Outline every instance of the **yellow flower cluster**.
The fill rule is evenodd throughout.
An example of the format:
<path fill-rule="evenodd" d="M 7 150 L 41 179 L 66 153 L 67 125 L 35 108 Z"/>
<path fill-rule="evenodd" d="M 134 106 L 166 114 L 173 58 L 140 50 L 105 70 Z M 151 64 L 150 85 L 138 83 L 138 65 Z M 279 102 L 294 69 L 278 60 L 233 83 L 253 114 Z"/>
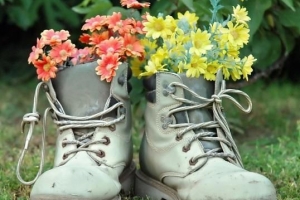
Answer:
<path fill-rule="evenodd" d="M 251 55 L 240 59 L 240 49 L 249 42 L 249 29 L 247 23 L 250 19 L 247 14 L 246 8 L 238 6 L 233 8 L 233 13 L 230 20 L 222 22 L 212 22 L 206 30 L 202 30 L 197 27 L 198 18 L 194 13 L 186 12 L 183 14 L 179 12 L 177 20 L 171 16 L 160 16 L 156 17 L 148 15 L 144 24 L 144 31 L 146 31 L 146 37 L 141 41 L 145 48 L 146 53 L 146 57 L 143 61 L 136 59 L 132 60 L 131 64 L 134 75 L 139 77 L 144 76 L 149 76 L 159 71 L 169 71 L 179 73 L 185 72 L 188 77 L 196 77 L 203 76 L 207 80 L 215 80 L 217 71 L 222 68 L 225 79 L 229 79 L 230 77 L 234 80 L 238 80 L 242 77 L 248 80 L 248 76 L 252 71 L 252 64 L 256 59 Z"/>

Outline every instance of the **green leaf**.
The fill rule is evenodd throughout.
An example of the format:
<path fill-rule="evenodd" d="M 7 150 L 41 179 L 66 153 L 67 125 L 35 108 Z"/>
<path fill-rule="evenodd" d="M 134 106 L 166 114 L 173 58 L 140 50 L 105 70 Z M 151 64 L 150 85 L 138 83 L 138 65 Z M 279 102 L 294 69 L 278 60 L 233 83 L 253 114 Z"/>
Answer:
<path fill-rule="evenodd" d="M 193 3 L 193 0 L 180 0 L 188 9 L 194 12 L 195 11 Z"/>
<path fill-rule="evenodd" d="M 89 8 L 91 8 L 90 10 L 85 17 L 86 19 L 88 18 L 95 17 L 97 15 L 106 15 L 108 10 L 112 8 L 112 5 L 110 1 L 108 0 L 99 0 L 95 2 L 96 3 Z"/>
<path fill-rule="evenodd" d="M 247 8 L 249 16 L 251 19 L 250 23 L 249 21 L 250 35 L 250 39 L 251 41 L 252 37 L 256 32 L 259 28 L 264 18 L 264 14 L 266 10 L 270 8 L 272 5 L 272 0 L 251 0 L 245 1 L 244 7 L 245 6 Z"/>
<path fill-rule="evenodd" d="M 72 10 L 77 13 L 82 14 L 86 14 L 90 12 L 91 11 L 91 7 L 83 7 L 79 5 L 77 6 L 72 7 Z"/>
<path fill-rule="evenodd" d="M 8 6 L 7 9 L 7 13 L 11 21 L 16 24 L 24 30 L 28 29 L 34 22 L 35 21 L 31 20 L 29 13 L 22 7 L 18 6 Z"/>
<path fill-rule="evenodd" d="M 162 14 L 166 15 L 170 14 L 177 9 L 176 5 L 171 1 L 167 0 L 157 0 L 151 7 L 150 14 L 154 16 L 156 16 L 160 13 L 164 13 Z"/>
<path fill-rule="evenodd" d="M 281 0 L 281 2 L 282 2 L 292 10 L 295 11 L 295 9 L 294 5 L 293 0 Z"/>
<path fill-rule="evenodd" d="M 282 54 L 282 46 L 279 37 L 271 32 L 264 32 L 262 33 L 258 33 L 253 36 L 253 39 L 250 46 L 252 54 L 257 60 L 256 66 L 257 66 L 261 69 L 267 68 L 268 67 L 276 61 Z"/>
<path fill-rule="evenodd" d="M 300 32 L 300 22 L 299 24 L 300 18 L 300 8 L 298 8 L 294 11 L 290 10 L 283 10 L 278 12 L 278 18 L 281 24 L 286 27 L 292 27 L 297 28 L 298 32 Z"/>
<path fill-rule="evenodd" d="M 280 24 L 279 23 L 275 26 L 277 26 L 277 31 L 280 37 L 280 38 L 284 45 L 285 49 L 285 53 L 287 54 L 291 52 L 294 48 L 295 46 L 295 37 L 291 34 L 290 30 L 285 28 Z"/>

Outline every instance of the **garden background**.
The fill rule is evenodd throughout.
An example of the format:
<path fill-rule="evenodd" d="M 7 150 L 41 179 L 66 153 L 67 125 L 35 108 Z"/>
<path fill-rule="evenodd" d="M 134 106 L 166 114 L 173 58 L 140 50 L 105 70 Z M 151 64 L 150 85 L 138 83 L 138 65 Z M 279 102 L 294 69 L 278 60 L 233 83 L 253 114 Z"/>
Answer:
<path fill-rule="evenodd" d="M 220 4 L 224 6 L 221 10 L 220 17 L 227 15 L 232 12 L 232 6 L 239 4 L 247 8 L 251 17 L 250 28 L 250 43 L 241 53 L 246 54 L 252 53 L 258 60 L 254 66 L 254 71 L 248 82 L 227 82 L 230 87 L 238 88 L 249 94 L 253 102 L 253 110 L 251 114 L 245 115 L 236 110 L 231 109 L 230 105 L 224 104 L 226 114 L 247 170 L 260 173 L 271 179 L 277 189 L 278 199 L 295 200 L 300 199 L 300 54 L 300 0 L 221 0 Z M 106 14 L 118 11 L 126 15 L 126 11 L 121 8 L 118 0 L 64 0 L 0 0 L 0 164 L 0 199 L 28 199 L 30 187 L 19 184 L 15 175 L 17 160 L 23 146 L 26 135 L 21 133 L 20 125 L 24 114 L 30 112 L 32 108 L 34 90 L 37 83 L 34 67 L 27 65 L 27 59 L 33 45 L 43 30 L 52 28 L 56 30 L 62 29 L 69 30 L 72 35 L 72 41 L 77 41 L 84 19 L 100 14 Z M 155 15 L 159 13 L 175 15 L 178 11 L 182 12 L 189 10 L 196 13 L 200 17 L 199 27 L 207 25 L 210 19 L 210 0 L 151 0 L 151 6 L 149 10 L 143 10 Z M 135 119 L 133 129 L 135 159 L 138 163 L 138 150 L 143 127 L 143 108 L 145 104 L 140 85 L 137 80 L 131 80 L 136 91 L 130 94 L 135 97 L 132 108 Z M 23 165 L 22 172 L 27 179 L 33 178 L 38 170 L 40 158 L 41 126 L 34 133 L 26 159 Z M 55 138 L 55 127 L 49 123 L 49 130 L 46 137 L 46 149 L 45 170 L 50 169 L 53 163 Z M 47 106 L 46 97 L 40 94 L 40 102 L 38 109 L 41 114 Z"/>

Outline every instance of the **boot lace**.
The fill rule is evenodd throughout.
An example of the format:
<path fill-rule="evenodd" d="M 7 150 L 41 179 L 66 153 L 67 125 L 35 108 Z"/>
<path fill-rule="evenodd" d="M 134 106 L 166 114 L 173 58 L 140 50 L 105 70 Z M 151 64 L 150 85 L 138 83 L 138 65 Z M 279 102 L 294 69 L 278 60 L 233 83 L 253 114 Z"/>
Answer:
<path fill-rule="evenodd" d="M 217 137 L 215 132 L 205 131 L 197 133 L 192 137 L 189 138 L 183 148 L 184 152 L 188 151 L 192 143 L 197 140 L 208 141 L 218 141 L 226 145 L 231 149 L 232 149 L 233 153 L 225 153 L 221 148 L 217 148 L 211 149 L 204 153 L 205 154 L 198 155 L 190 159 L 190 165 L 195 165 L 200 158 L 205 158 L 205 161 L 193 171 L 198 169 L 205 165 L 209 158 L 210 157 L 218 157 L 226 159 L 230 162 L 234 164 L 239 163 L 243 168 L 242 160 L 237 147 L 232 137 L 228 123 L 227 123 L 222 111 L 222 99 L 225 98 L 230 100 L 236 106 L 241 110 L 246 113 L 250 113 L 252 109 L 252 103 L 250 97 L 245 93 L 239 90 L 231 89 L 225 89 L 225 81 L 223 80 L 221 84 L 221 89 L 217 94 L 213 94 L 210 98 L 206 98 L 199 95 L 183 84 L 178 82 L 174 82 L 170 83 L 165 91 L 174 99 L 178 101 L 183 103 L 183 106 L 170 110 L 167 115 L 169 119 L 172 114 L 179 112 L 197 109 L 206 108 L 212 108 L 214 119 L 213 121 L 204 122 L 195 124 L 196 123 L 188 123 L 172 124 L 171 120 L 168 121 L 167 124 L 170 128 L 183 128 L 176 136 L 176 140 L 181 140 L 185 133 L 191 130 L 198 129 L 210 130 L 211 129 L 222 129 L 226 139 Z M 177 86 L 188 92 L 195 98 L 200 100 L 201 103 L 184 98 L 179 97 L 174 94 Z M 235 98 L 228 94 L 237 94 L 242 96 L 246 98 L 247 104 L 247 108 L 243 107 Z"/>
<path fill-rule="evenodd" d="M 105 121 L 100 119 L 104 116 L 109 113 L 118 108 L 123 108 L 123 102 L 118 102 L 109 107 L 110 100 L 108 100 L 105 105 L 104 110 L 93 115 L 82 117 L 73 116 L 65 114 L 58 100 L 53 98 L 50 94 L 48 87 L 46 83 L 41 82 L 37 85 L 34 96 L 33 107 L 32 112 L 24 115 L 21 126 L 21 132 L 24 133 L 26 125 L 29 125 L 24 147 L 19 158 L 16 169 L 16 174 L 18 179 L 22 184 L 29 185 L 35 183 L 38 178 L 42 173 L 44 164 L 45 144 L 47 117 L 51 111 L 52 115 L 51 116 L 54 123 L 58 126 L 58 130 L 61 131 L 68 129 L 95 128 L 98 127 L 107 127 L 114 128 L 115 124 L 125 119 L 125 112 L 120 112 L 120 114 L 117 118 Z M 20 170 L 22 164 L 30 142 L 34 129 L 35 125 L 40 121 L 40 115 L 37 111 L 38 98 L 40 91 L 42 87 L 46 90 L 46 96 L 50 105 L 44 112 L 42 123 L 41 149 L 39 169 L 34 179 L 29 181 L 25 181 L 21 175 Z M 103 151 L 88 149 L 89 145 L 94 144 L 109 144 L 110 142 L 109 138 L 105 137 L 99 140 L 91 140 L 91 138 L 95 132 L 93 131 L 86 133 L 78 131 L 73 131 L 75 138 L 74 140 L 67 140 L 63 141 L 62 145 L 76 144 L 77 148 L 66 153 L 65 154 L 63 159 L 69 156 L 68 155 L 76 153 L 80 151 L 86 151 L 95 153 L 101 157 L 105 154 Z M 68 161 L 66 160 L 59 164 L 62 165 Z"/>

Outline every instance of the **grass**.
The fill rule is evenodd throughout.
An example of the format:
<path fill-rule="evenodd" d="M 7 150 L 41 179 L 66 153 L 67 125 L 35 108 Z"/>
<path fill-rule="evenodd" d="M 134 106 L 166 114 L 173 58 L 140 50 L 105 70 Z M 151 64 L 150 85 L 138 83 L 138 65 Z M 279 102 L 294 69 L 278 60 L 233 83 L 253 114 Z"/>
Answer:
<path fill-rule="evenodd" d="M 227 117 L 231 123 L 231 125 L 235 131 L 234 135 L 244 162 L 245 168 L 250 171 L 258 172 L 268 177 L 274 184 L 277 190 L 278 200 L 297 200 L 300 193 L 300 126 L 297 130 L 297 121 L 300 120 L 299 103 L 300 96 L 299 85 L 294 85 L 289 83 L 277 82 L 267 85 L 261 81 L 242 89 L 249 94 L 253 101 L 253 111 L 250 115 L 245 115 L 235 109 L 227 101 L 224 105 Z M 28 199 L 31 187 L 22 185 L 16 180 L 15 171 L 17 160 L 24 143 L 25 135 L 20 133 L 20 123 L 23 115 L 31 111 L 34 90 L 36 82 L 35 81 L 21 85 L 11 84 L 2 82 L 0 85 L 1 96 L 0 94 L 0 136 L 1 140 L 0 149 L 0 199 L 6 200 L 15 199 Z M 32 139 L 31 145 L 22 168 L 22 174 L 25 179 L 33 178 L 38 170 L 41 132 L 41 128 L 37 127 Z M 50 131 L 47 135 L 47 153 L 45 161 L 45 170 L 51 168 L 54 156 L 55 131 Z M 138 151 L 140 139 L 140 135 L 135 132 L 134 137 L 135 160 L 138 160 Z M 39 110 L 41 112 L 47 106 L 45 98 L 41 94 Z M 133 131 L 138 133 L 144 124 L 135 122 Z M 142 115 L 142 109 L 138 109 L 134 116 L 140 119 Z M 50 124 L 49 129 L 55 129 Z"/>

